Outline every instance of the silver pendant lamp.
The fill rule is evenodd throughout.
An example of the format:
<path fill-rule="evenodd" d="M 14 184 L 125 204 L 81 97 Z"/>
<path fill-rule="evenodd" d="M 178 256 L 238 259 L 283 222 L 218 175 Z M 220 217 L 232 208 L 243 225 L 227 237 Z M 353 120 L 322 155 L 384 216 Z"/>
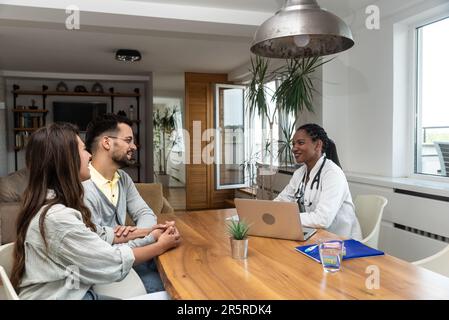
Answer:
<path fill-rule="evenodd" d="M 317 56 L 322 56 L 337 53 L 351 48 L 354 44 L 351 31 L 344 21 L 335 15 L 319 7 L 316 0 L 286 0 L 284 7 L 278 11 L 275 15 L 264 22 L 256 31 L 253 42 L 251 46 L 251 51 L 257 55 L 272 58 L 295 58 Z"/>

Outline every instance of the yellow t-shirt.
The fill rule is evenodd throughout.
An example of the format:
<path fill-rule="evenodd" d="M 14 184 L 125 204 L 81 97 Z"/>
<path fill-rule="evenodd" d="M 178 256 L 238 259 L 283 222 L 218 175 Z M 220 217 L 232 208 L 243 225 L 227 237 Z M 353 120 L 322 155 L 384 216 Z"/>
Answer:
<path fill-rule="evenodd" d="M 90 175 L 91 173 L 91 179 L 113 205 L 116 206 L 117 204 L 119 193 L 118 183 L 120 176 L 116 171 L 113 178 L 111 181 L 105 178 L 89 163 Z"/>

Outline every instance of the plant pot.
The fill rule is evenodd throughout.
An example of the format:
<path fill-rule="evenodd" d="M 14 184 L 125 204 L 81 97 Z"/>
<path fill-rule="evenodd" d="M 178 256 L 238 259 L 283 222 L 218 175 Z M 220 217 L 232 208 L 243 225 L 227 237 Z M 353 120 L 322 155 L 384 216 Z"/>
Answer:
<path fill-rule="evenodd" d="M 169 185 L 170 175 L 164 174 L 158 174 L 158 182 L 162 184 L 164 187 L 168 187 Z"/>
<path fill-rule="evenodd" d="M 248 250 L 248 238 L 241 240 L 237 240 L 233 238 L 230 238 L 232 257 L 235 259 L 245 259 L 247 258 Z"/>

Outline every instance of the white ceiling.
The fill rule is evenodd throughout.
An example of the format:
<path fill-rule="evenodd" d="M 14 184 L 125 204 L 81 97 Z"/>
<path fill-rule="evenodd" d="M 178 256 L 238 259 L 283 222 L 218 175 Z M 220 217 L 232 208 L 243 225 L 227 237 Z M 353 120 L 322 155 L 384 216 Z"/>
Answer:
<path fill-rule="evenodd" d="M 265 12 L 274 13 L 284 5 L 285 0 L 123 0 L 126 1 L 135 1 L 151 3 L 161 3 L 177 5 L 189 5 L 193 6 L 217 8 L 230 9 L 234 9 Z M 376 2 L 379 0 L 317 0 L 317 2 L 321 7 L 330 11 L 339 16 L 344 17 L 353 13 L 359 9 L 368 5 Z"/>
<path fill-rule="evenodd" d="M 81 30 L 66 30 L 63 23 L 68 15 L 62 9 L 72 1 L 45 1 L 46 7 L 37 8 L 38 3 L 30 0 L 0 1 L 0 70 L 8 70 L 77 73 L 122 74 L 142 75 L 154 71 L 157 75 L 154 85 L 158 87 L 157 78 L 164 84 L 163 90 L 168 90 L 169 81 L 161 79 L 165 73 L 169 79 L 175 74 L 181 74 L 186 71 L 197 72 L 227 73 L 247 63 L 250 56 L 249 49 L 253 34 L 258 25 L 274 13 L 282 4 L 283 0 L 168 0 L 150 1 L 108 0 L 109 7 L 104 7 L 102 0 L 79 0 L 81 11 Z M 343 17 L 374 1 L 366 0 L 319 0 L 320 5 Z M 114 59 L 114 51 L 120 48 L 129 48 L 141 51 L 143 60 L 134 64 L 119 62 Z"/>
<path fill-rule="evenodd" d="M 203 7 L 219 8 L 230 9 L 235 9 L 248 10 L 255 11 L 268 12 L 272 13 L 279 9 L 283 4 L 285 0 L 186 0 L 158 0 L 154 1 L 148 0 L 125 0 L 128 1 L 155 2 L 163 3 L 167 4 L 184 5 L 189 5 Z"/>

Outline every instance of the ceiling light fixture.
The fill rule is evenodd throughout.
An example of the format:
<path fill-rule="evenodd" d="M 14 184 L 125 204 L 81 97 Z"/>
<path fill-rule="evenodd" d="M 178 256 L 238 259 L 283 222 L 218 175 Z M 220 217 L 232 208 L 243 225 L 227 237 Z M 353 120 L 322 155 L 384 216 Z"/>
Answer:
<path fill-rule="evenodd" d="M 257 30 L 250 50 L 257 55 L 272 58 L 294 58 L 329 55 L 344 51 L 352 47 L 354 43 L 351 31 L 344 21 L 335 15 L 319 7 L 316 0 L 286 0 L 285 4 L 275 15 L 264 22 Z"/>
<path fill-rule="evenodd" d="M 139 51 L 130 49 L 120 49 L 116 51 L 116 60 L 128 62 L 133 62 L 141 60 L 141 55 Z"/>

